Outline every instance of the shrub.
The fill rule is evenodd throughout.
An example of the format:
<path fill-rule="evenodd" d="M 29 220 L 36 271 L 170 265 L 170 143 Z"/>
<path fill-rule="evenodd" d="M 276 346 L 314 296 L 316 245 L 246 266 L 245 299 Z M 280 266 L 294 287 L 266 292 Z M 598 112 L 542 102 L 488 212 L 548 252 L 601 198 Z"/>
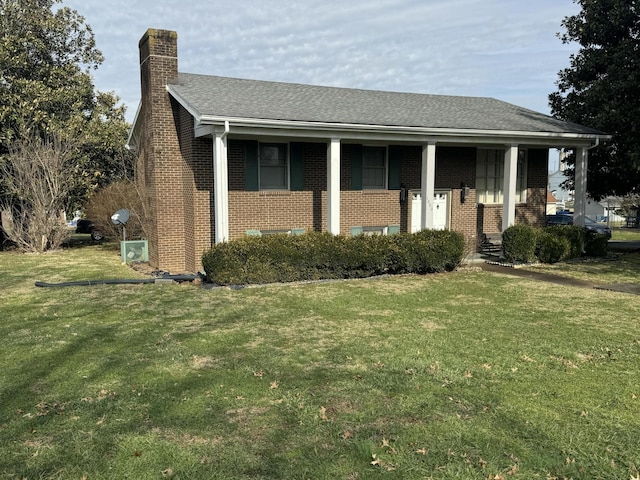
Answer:
<path fill-rule="evenodd" d="M 100 231 L 110 238 L 120 238 L 122 226 L 113 224 L 110 217 L 119 210 L 125 208 L 129 210 L 130 216 L 125 226 L 128 239 L 135 239 L 146 238 L 146 231 L 148 220 L 147 214 L 148 208 L 139 188 L 133 181 L 124 180 L 113 183 L 94 192 L 87 201 L 85 212 L 87 216 Z"/>
<path fill-rule="evenodd" d="M 570 248 L 568 255 L 565 259 L 572 258 L 576 258 L 581 256 L 585 248 L 586 234 L 582 227 L 573 225 L 559 225 L 555 226 L 546 227 L 544 231 L 551 234 L 565 239 L 569 242 Z"/>
<path fill-rule="evenodd" d="M 502 244 L 503 254 L 508 261 L 513 262 L 530 262 L 535 260 L 536 242 L 536 231 L 533 227 L 526 225 L 514 225 L 504 230 L 503 235 Z"/>
<path fill-rule="evenodd" d="M 608 238 L 606 235 L 594 233 L 589 233 L 586 235 L 585 250 L 585 255 L 593 257 L 605 257 L 608 253 Z"/>
<path fill-rule="evenodd" d="M 460 264 L 464 250 L 464 237 L 461 233 L 445 231 L 423 231 L 416 234 L 397 234 L 389 236 L 365 236 L 347 237 L 311 232 L 299 236 L 277 235 L 261 237 L 247 237 L 213 246 L 202 258 L 203 267 L 209 281 L 220 285 L 285 282 L 305 280 L 340 278 L 360 278 L 389 273 L 427 273 L 453 270 Z"/>
<path fill-rule="evenodd" d="M 569 241 L 566 237 L 555 235 L 544 230 L 538 231 L 537 239 L 536 256 L 540 262 L 547 263 L 556 263 L 569 257 L 571 250 L 571 246 Z"/>

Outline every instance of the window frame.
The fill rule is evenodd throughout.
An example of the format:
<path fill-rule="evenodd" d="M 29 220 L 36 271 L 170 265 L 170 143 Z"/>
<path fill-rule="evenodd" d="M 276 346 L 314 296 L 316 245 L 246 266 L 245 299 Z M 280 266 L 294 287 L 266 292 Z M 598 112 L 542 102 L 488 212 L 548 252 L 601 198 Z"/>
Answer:
<path fill-rule="evenodd" d="M 290 145 L 286 142 L 259 142 L 258 147 L 258 189 L 261 191 L 289 191 L 291 186 L 290 169 Z M 277 186 L 263 186 L 263 168 L 276 168 L 280 169 L 284 168 L 285 174 L 285 184 Z M 284 149 L 284 165 L 279 165 L 271 166 L 262 164 L 263 160 L 263 147 L 278 147 Z"/>
<path fill-rule="evenodd" d="M 476 198 L 478 204 L 495 205 L 499 205 L 504 203 L 504 194 L 503 190 L 504 178 L 504 162 L 505 150 L 493 148 L 478 148 L 476 158 Z M 516 195 L 515 202 L 521 204 L 527 202 L 527 184 L 528 154 L 527 150 L 519 150 L 518 154 L 516 180 Z M 488 187 L 493 182 L 493 188 Z"/>
<path fill-rule="evenodd" d="M 362 145 L 362 190 L 388 190 L 388 185 L 389 165 L 388 146 L 386 145 Z M 372 160 L 366 158 L 366 152 L 374 149 L 383 151 L 384 155 L 382 168 L 374 166 L 367 166 L 366 164 L 367 160 Z M 382 184 L 371 185 L 367 185 L 366 181 L 367 177 L 365 174 L 365 170 L 374 170 L 372 169 L 382 170 Z"/>

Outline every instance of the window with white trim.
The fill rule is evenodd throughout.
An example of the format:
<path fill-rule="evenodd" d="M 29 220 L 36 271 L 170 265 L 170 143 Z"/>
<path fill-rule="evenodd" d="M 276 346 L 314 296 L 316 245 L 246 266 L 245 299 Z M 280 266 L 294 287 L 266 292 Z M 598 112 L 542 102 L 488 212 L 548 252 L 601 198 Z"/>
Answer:
<path fill-rule="evenodd" d="M 387 189 L 387 148 L 384 146 L 363 146 L 362 167 L 362 189 Z"/>
<path fill-rule="evenodd" d="M 273 143 L 260 143 L 259 154 L 259 186 L 261 190 L 287 190 L 289 187 L 289 167 L 287 151 L 287 144 Z"/>
<path fill-rule="evenodd" d="M 505 155 L 505 151 L 501 149 L 478 149 L 476 169 L 476 191 L 477 203 L 482 204 L 499 204 L 503 203 L 504 166 Z M 526 180 L 527 160 L 525 151 L 519 151 L 517 164 L 516 187 L 516 203 L 522 203 L 526 202 Z"/>

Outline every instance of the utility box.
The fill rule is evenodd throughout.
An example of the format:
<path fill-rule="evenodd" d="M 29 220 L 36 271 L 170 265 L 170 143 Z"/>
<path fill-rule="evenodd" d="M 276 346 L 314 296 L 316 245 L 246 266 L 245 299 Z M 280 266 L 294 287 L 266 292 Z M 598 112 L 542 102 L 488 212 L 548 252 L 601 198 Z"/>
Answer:
<path fill-rule="evenodd" d="M 121 258 L 123 263 L 140 262 L 148 262 L 149 258 L 148 249 L 148 240 L 130 240 L 128 241 L 121 241 Z"/>

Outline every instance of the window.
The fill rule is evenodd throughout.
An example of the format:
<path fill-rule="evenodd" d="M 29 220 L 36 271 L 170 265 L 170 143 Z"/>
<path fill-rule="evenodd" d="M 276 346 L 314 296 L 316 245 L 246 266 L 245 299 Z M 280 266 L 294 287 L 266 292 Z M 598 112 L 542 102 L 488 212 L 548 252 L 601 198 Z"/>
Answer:
<path fill-rule="evenodd" d="M 368 146 L 363 146 L 362 171 L 362 189 L 386 189 L 387 167 L 387 151 L 386 147 Z"/>
<path fill-rule="evenodd" d="M 259 186 L 261 190 L 287 190 L 289 187 L 289 169 L 287 153 L 287 145 L 283 144 L 261 143 L 259 150 Z"/>
<path fill-rule="evenodd" d="M 481 204 L 498 204 L 503 203 L 504 163 L 505 150 L 489 149 L 478 149 L 476 172 L 476 180 L 477 202 Z M 516 203 L 521 203 L 526 202 L 526 170 L 527 168 L 526 155 L 524 151 L 519 151 L 516 179 Z"/>

